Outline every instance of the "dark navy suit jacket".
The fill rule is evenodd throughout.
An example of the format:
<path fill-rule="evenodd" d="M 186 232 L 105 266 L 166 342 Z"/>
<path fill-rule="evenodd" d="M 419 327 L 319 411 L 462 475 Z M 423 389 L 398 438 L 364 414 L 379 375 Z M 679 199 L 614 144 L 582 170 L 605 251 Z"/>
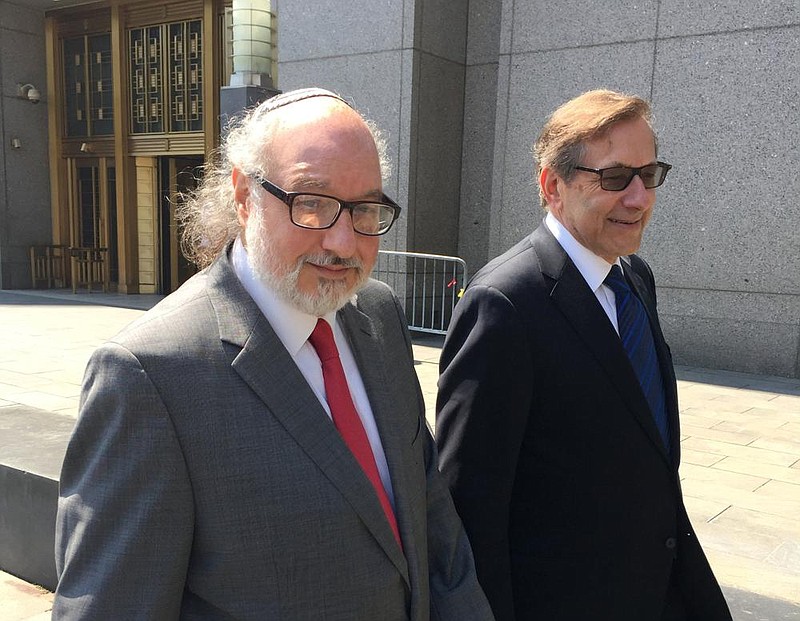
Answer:
<path fill-rule="evenodd" d="M 442 353 L 436 430 L 442 468 L 474 549 L 479 577 L 499 620 L 659 620 L 673 567 L 692 619 L 707 621 L 731 619 L 728 608 L 687 517 L 678 476 L 680 454 L 677 391 L 671 356 L 658 322 L 653 275 L 646 263 L 636 256 L 622 258 L 624 273 L 649 314 L 665 386 L 672 447 L 667 452 L 620 339 L 589 286 L 544 223 L 534 233 L 477 272 L 457 306 Z"/>

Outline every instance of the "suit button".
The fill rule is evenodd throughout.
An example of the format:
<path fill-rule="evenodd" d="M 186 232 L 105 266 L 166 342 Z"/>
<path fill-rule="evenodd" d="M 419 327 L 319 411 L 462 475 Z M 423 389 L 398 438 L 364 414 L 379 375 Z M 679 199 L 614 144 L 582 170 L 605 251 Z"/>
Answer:
<path fill-rule="evenodd" d="M 677 542 L 676 538 L 672 537 L 666 539 L 665 543 L 665 547 L 670 550 L 674 550 L 677 546 Z"/>

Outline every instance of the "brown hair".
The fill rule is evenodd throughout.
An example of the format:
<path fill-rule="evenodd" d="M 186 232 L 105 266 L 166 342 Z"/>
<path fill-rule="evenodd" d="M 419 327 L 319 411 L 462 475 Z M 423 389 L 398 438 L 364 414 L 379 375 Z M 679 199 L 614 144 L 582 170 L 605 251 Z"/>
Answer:
<path fill-rule="evenodd" d="M 652 128 L 651 109 L 650 103 L 642 98 L 613 91 L 600 89 L 589 91 L 563 104 L 551 114 L 534 145 L 534 156 L 537 167 L 537 179 L 542 168 L 550 168 L 566 181 L 570 181 L 575 173 L 575 168 L 583 158 L 586 142 L 603 135 L 611 126 L 623 121 L 642 117 Z M 540 187 L 540 196 L 542 207 L 547 206 Z"/>

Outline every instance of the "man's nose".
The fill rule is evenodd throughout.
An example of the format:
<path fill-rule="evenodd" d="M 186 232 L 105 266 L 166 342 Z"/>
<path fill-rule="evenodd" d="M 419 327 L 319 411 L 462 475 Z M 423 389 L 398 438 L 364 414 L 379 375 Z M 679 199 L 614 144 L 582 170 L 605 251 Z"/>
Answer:
<path fill-rule="evenodd" d="M 323 242 L 322 243 L 323 249 L 335 253 L 338 257 L 347 258 L 354 256 L 356 250 L 357 234 L 354 229 L 350 212 L 345 209 L 331 228 L 324 230 Z"/>
<path fill-rule="evenodd" d="M 637 173 L 633 178 L 623 192 L 622 203 L 627 206 L 643 210 L 653 206 L 654 200 L 653 192 L 645 187 L 642 178 Z"/>

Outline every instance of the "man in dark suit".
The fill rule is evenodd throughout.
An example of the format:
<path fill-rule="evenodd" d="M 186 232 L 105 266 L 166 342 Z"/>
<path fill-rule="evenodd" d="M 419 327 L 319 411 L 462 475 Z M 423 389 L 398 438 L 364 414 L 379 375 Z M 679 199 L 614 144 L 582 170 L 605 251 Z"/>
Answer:
<path fill-rule="evenodd" d="M 456 309 L 442 353 L 436 434 L 442 468 L 473 546 L 479 577 L 498 620 L 714 621 L 731 619 L 728 608 L 687 517 L 679 482 L 680 438 L 676 384 L 670 353 L 659 326 L 653 277 L 648 265 L 635 255 L 669 165 L 658 161 L 648 102 L 610 91 L 591 91 L 563 105 L 550 117 L 536 144 L 540 194 L 548 216 L 531 235 L 476 273 Z"/>
<path fill-rule="evenodd" d="M 182 216 L 187 247 L 198 261 L 212 264 L 94 354 L 85 377 L 79 419 L 64 461 L 57 524 L 57 583 L 53 619 L 208 619 L 380 621 L 493 619 L 478 583 L 468 542 L 436 463 L 435 447 L 427 428 L 403 312 L 389 288 L 367 278 L 377 256 L 379 236 L 387 232 L 401 209 L 382 193 L 380 142 L 366 121 L 337 95 L 317 88 L 282 94 L 260 105 L 226 136 L 221 164 L 208 168 L 199 191 Z"/>

